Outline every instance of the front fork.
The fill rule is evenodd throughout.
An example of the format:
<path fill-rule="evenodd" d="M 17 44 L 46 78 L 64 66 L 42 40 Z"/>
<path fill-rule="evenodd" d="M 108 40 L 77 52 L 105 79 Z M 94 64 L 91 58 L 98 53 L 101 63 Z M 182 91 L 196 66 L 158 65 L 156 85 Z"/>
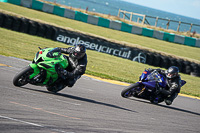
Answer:
<path fill-rule="evenodd" d="M 34 77 L 40 73 L 40 70 L 38 66 L 34 63 L 28 65 L 34 70 L 33 75 L 32 73 L 29 77 L 29 79 L 35 78 Z"/>
<path fill-rule="evenodd" d="M 44 70 L 43 69 L 39 69 L 39 67 L 35 64 L 33 63 L 28 65 L 35 71 L 29 76 L 29 82 L 32 84 L 36 84 L 42 82 L 43 78 L 42 79 L 44 72 Z"/>
<path fill-rule="evenodd" d="M 144 85 L 143 86 L 142 81 L 137 82 L 139 83 L 140 87 L 141 88 L 142 88 L 138 94 L 138 96 L 141 96 L 145 90 L 146 89 Z"/>

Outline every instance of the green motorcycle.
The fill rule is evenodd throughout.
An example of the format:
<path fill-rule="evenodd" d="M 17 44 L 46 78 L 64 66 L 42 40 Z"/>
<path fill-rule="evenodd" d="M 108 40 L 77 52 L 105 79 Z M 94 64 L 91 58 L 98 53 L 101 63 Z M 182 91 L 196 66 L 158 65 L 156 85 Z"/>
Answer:
<path fill-rule="evenodd" d="M 56 70 L 59 67 L 64 69 L 68 67 L 68 61 L 64 56 L 64 55 L 59 52 L 55 52 L 53 53 L 53 57 L 48 57 L 48 52 L 55 48 L 45 48 L 43 49 L 39 48 L 40 50 L 36 53 L 35 57 L 32 62 L 32 63 L 27 66 L 28 67 L 23 68 L 20 72 L 16 74 L 13 80 L 13 84 L 18 87 L 24 86 L 25 85 L 29 83 L 33 85 L 42 86 L 46 86 L 48 91 L 55 92 L 57 92 L 57 90 L 48 89 L 48 87 L 53 85 L 59 78 L 57 73 Z"/>

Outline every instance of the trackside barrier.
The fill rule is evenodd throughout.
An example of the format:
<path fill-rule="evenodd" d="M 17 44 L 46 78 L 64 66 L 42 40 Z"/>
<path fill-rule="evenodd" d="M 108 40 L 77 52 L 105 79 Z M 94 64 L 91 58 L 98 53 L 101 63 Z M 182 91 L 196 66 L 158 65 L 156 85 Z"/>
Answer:
<path fill-rule="evenodd" d="M 53 14 L 63 17 L 64 17 L 65 10 L 66 9 L 58 6 L 54 6 Z"/>
<path fill-rule="evenodd" d="M 174 42 L 177 43 L 184 44 L 185 38 L 185 36 L 180 35 L 176 35 L 175 33 Z"/>
<path fill-rule="evenodd" d="M 164 32 L 163 40 L 171 42 L 175 42 L 174 41 L 175 34 L 171 34 L 166 32 Z"/>
<path fill-rule="evenodd" d="M 131 33 L 135 34 L 142 35 L 143 28 L 136 26 L 132 26 L 132 30 Z"/>
<path fill-rule="evenodd" d="M 185 39 L 184 44 L 188 46 L 193 46 L 193 48 L 196 44 L 194 43 L 196 43 L 196 39 L 195 39 L 191 37 L 185 37 Z"/>
<path fill-rule="evenodd" d="M 200 39 L 196 40 L 196 42 L 195 46 L 200 47 Z"/>
<path fill-rule="evenodd" d="M 43 4 L 42 11 L 48 13 L 53 13 L 54 9 L 54 6 L 50 4 L 44 3 Z"/>
<path fill-rule="evenodd" d="M 21 5 L 25 7 L 30 8 L 32 7 L 32 0 L 21 0 Z"/>
<path fill-rule="evenodd" d="M 98 26 L 100 26 L 104 27 L 109 28 L 110 22 L 110 20 L 100 17 L 99 16 Z"/>
<path fill-rule="evenodd" d="M 74 11 L 69 9 L 67 9 L 53 5 L 45 3 L 35 0 L 0 0 L 2 2 L 7 2 L 12 4 L 19 5 L 37 10 L 43 11 L 48 13 L 52 13 L 59 16 L 77 20 L 83 22 L 100 26 L 113 29 L 122 31 L 134 34 L 141 35 L 158 39 L 171 42 L 185 45 L 190 46 L 196 47 L 200 47 L 199 42 L 200 39 L 193 38 L 189 38 L 185 36 L 176 35 L 172 33 L 162 32 L 163 31 L 158 31 L 151 29 L 147 28 L 143 28 L 136 26 L 127 24 L 123 22 L 119 21 L 115 21 L 107 19 L 86 14 L 78 11 Z"/>
<path fill-rule="evenodd" d="M 146 28 L 142 28 L 143 30 L 142 31 L 142 35 L 145 36 L 149 37 L 153 37 L 153 34 L 154 30 L 152 29 Z"/>
<path fill-rule="evenodd" d="M 75 19 L 75 11 L 67 9 L 65 9 L 65 12 L 64 17 L 72 19 Z"/>
<path fill-rule="evenodd" d="M 161 40 L 164 38 L 164 32 L 162 31 L 158 31 L 154 30 L 153 33 L 153 38 L 155 38 Z"/>
<path fill-rule="evenodd" d="M 1 13 L 0 14 L 0 27 L 20 32 L 45 38 L 64 43 L 68 45 L 84 44 L 85 45 L 87 49 L 93 50 L 126 59 L 154 66 L 165 68 L 167 68 L 171 66 L 175 66 L 179 67 L 180 71 L 180 72 L 191 75 L 200 77 L 200 64 L 199 64 L 181 59 L 177 59 L 173 57 L 169 56 L 161 55 L 160 53 L 152 52 L 142 49 L 125 46 L 123 46 L 120 44 L 116 43 L 97 37 L 92 36 L 77 32 L 68 30 L 42 23 L 31 20 L 24 18 L 20 18 Z M 187 38 L 188 39 L 185 39 L 186 44 L 188 40 L 192 38 Z M 125 27 L 130 31 L 129 27 Z M 126 25 L 124 26 L 128 26 L 130 25 Z M 197 43 L 200 44 L 200 42 Z"/>
<path fill-rule="evenodd" d="M 121 30 L 121 28 L 122 22 L 120 21 L 110 21 L 109 29 L 110 28 L 116 30 Z"/>
<path fill-rule="evenodd" d="M 43 5 L 44 3 L 40 1 L 36 1 L 34 0 L 32 3 L 32 9 L 33 9 L 37 10 L 42 11 L 43 7 Z"/>
<path fill-rule="evenodd" d="M 9 0 L 6 2 L 17 5 L 21 5 L 21 0 Z"/>
<path fill-rule="evenodd" d="M 75 20 L 81 21 L 87 23 L 88 18 L 88 14 L 83 13 L 78 11 L 76 11 L 75 14 Z"/>
<path fill-rule="evenodd" d="M 121 32 L 122 31 L 126 32 L 131 33 L 132 29 L 132 25 L 122 22 L 121 28 Z"/>
<path fill-rule="evenodd" d="M 88 15 L 87 23 L 95 25 L 98 25 L 99 17 L 98 16 L 94 16 Z"/>

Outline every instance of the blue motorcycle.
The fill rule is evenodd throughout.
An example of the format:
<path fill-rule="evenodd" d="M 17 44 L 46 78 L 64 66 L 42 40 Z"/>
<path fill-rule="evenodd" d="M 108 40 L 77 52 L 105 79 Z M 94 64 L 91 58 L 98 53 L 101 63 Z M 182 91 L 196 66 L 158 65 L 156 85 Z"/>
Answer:
<path fill-rule="evenodd" d="M 152 104 L 154 99 L 152 99 L 153 96 L 154 98 L 156 93 L 158 90 L 156 89 L 160 87 L 165 88 L 166 86 L 167 85 L 165 76 L 161 74 L 156 70 L 155 70 L 151 72 L 147 70 L 145 70 L 140 77 L 138 82 L 134 84 L 132 84 L 123 90 L 122 89 L 121 96 L 125 98 L 132 97 L 140 98 L 148 100 L 149 100 Z M 159 99 L 158 103 L 160 103 L 164 101 L 167 97 L 161 96 L 163 97 Z M 187 82 L 183 80 L 182 80 L 181 81 L 181 87 Z"/>

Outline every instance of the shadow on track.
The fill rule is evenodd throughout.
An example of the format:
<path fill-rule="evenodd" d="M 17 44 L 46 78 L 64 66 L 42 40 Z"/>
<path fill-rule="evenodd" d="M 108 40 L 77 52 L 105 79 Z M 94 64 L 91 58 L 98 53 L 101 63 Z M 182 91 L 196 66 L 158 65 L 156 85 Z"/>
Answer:
<path fill-rule="evenodd" d="M 161 107 L 170 109 L 178 111 L 192 114 L 200 116 L 200 113 L 195 112 L 187 110 L 174 107 L 166 105 L 158 104 L 153 104 L 148 101 L 144 101 L 143 99 L 133 99 L 129 98 L 127 99 L 132 100 L 144 103 L 149 104 L 151 104 L 153 106 L 160 106 Z"/>
<path fill-rule="evenodd" d="M 67 94 L 59 93 L 54 93 L 42 90 L 39 90 L 25 87 L 21 87 L 19 88 L 27 89 L 33 91 L 40 92 L 48 94 L 60 96 L 73 99 L 81 101 L 83 101 L 96 104 L 105 106 L 114 108 L 123 110 L 131 112 L 138 113 L 138 112 L 128 109 L 115 105 L 107 103 L 105 103 L 101 102 L 86 98 L 75 96 Z"/>

